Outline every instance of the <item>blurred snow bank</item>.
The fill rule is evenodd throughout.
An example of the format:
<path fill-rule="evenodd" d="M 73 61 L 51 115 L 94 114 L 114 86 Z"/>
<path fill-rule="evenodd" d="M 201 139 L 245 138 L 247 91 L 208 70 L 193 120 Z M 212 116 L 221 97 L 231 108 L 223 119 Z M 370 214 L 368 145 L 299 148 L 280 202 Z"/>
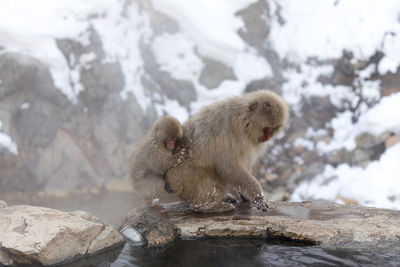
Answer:
<path fill-rule="evenodd" d="M 17 146 L 13 141 L 10 136 L 2 132 L 1 133 L 2 127 L 2 121 L 0 121 L 0 148 L 3 147 L 7 149 L 7 150 L 15 155 L 18 155 L 18 151 Z"/>
<path fill-rule="evenodd" d="M 323 199 L 343 203 L 342 200 L 351 200 L 356 201 L 362 205 L 393 209 L 400 209 L 400 188 L 399 184 L 400 164 L 400 143 L 386 150 L 378 161 L 373 161 L 364 169 L 360 167 L 351 167 L 347 164 L 342 164 L 335 168 L 331 166 L 326 167 L 324 173 L 318 176 L 313 180 L 309 182 L 305 182 L 299 186 L 292 196 L 292 201 L 299 201 L 310 198 L 317 199 Z"/>
<path fill-rule="evenodd" d="M 319 96 L 328 96 L 333 104 L 340 108 L 342 98 L 357 102 L 359 98 L 350 86 L 335 86 L 322 84 L 317 79 L 321 74 L 328 75 L 334 71 L 326 66 L 310 63 L 309 59 L 326 60 L 341 57 L 344 50 L 353 54 L 352 62 L 366 61 L 378 51 L 382 51 L 384 55 L 377 67 L 378 73 L 383 75 L 389 72 L 396 72 L 400 61 L 400 24 L 399 20 L 400 6 L 397 0 L 380 1 L 376 0 L 360 1 L 338 1 L 284 0 L 278 2 L 282 7 L 281 14 L 285 22 L 281 27 L 277 20 L 271 31 L 271 41 L 279 55 L 300 66 L 300 71 L 294 68 L 286 70 L 285 75 L 287 81 L 283 86 L 283 95 L 293 107 L 295 112 L 299 112 L 299 105 L 302 97 Z M 335 168 L 328 165 L 323 173 L 313 180 L 302 183 L 292 195 L 292 200 L 297 201 L 313 198 L 341 202 L 346 198 L 364 205 L 400 209 L 400 191 L 399 182 L 400 144 L 386 150 L 379 160 L 372 162 L 364 169 L 360 167 L 351 167 L 347 164 L 342 164 Z M 385 132 L 400 133 L 400 93 L 383 97 L 373 108 L 361 104 L 359 120 L 353 124 L 350 110 L 340 113 L 327 124 L 333 128 L 335 134 L 329 143 L 318 141 L 317 148 L 320 154 L 343 148 L 350 150 L 355 149 L 355 138 L 362 133 L 369 133 L 379 135 Z M 363 92 L 365 99 L 371 102 L 380 100 L 380 83 L 366 79 L 374 69 L 368 68 L 358 73 L 358 85 Z"/>

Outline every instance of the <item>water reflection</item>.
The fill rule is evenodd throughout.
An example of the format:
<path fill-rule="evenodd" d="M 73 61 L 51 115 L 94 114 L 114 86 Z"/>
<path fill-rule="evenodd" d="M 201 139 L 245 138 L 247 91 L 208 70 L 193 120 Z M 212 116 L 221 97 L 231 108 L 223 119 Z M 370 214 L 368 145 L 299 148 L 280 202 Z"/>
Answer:
<path fill-rule="evenodd" d="M 360 251 L 344 250 L 332 250 L 324 249 L 318 246 L 310 246 L 297 243 L 267 240 L 241 239 L 208 239 L 210 240 L 184 241 L 177 241 L 174 245 L 161 249 L 148 249 L 126 245 L 117 260 L 110 265 L 113 266 L 191 266 L 273 266 L 354 266 L 367 265 L 398 266 L 400 259 L 400 248 L 398 245 L 390 249 L 380 249 Z"/>

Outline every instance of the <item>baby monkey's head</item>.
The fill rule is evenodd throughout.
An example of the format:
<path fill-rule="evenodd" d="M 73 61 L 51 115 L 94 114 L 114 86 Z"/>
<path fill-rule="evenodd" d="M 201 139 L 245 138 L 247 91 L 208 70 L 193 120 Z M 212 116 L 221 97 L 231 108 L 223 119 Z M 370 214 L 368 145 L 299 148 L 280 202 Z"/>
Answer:
<path fill-rule="evenodd" d="M 170 116 L 163 116 L 156 121 L 153 127 L 154 127 L 155 140 L 157 143 L 157 145 L 169 151 L 169 152 L 173 152 L 176 146 L 178 140 L 182 137 L 183 133 L 181 124 L 178 120 Z"/>

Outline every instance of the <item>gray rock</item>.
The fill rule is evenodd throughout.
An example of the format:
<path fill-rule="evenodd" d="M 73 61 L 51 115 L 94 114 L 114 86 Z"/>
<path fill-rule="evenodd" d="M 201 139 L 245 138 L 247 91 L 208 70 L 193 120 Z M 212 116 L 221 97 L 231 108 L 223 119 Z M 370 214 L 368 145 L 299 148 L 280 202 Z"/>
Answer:
<path fill-rule="evenodd" d="M 382 140 L 377 136 L 367 133 L 364 133 L 358 136 L 357 136 L 355 140 L 357 147 L 366 148 L 370 148 L 375 146 L 382 142 Z"/>
<path fill-rule="evenodd" d="M 0 148 L 0 192 L 29 191 L 43 190 L 49 192 L 90 191 L 94 188 L 100 189 L 108 178 L 126 179 L 129 159 L 137 143 L 156 118 L 153 110 L 148 109 L 148 115 L 144 115 L 137 101 L 131 95 L 124 101 L 118 96 L 124 86 L 124 77 L 119 63 L 101 63 L 104 56 L 101 41 L 95 31 L 90 29 L 90 43 L 87 47 L 71 39 L 57 40 L 57 45 L 64 55 L 71 69 L 75 68 L 76 61 L 84 54 L 94 53 L 97 57 L 88 63 L 89 67 L 80 69 L 80 83 L 86 88 L 79 96 L 77 103 L 72 103 L 54 84 L 48 68 L 40 61 L 27 56 L 9 53 L 0 54 L 0 80 L 2 81 L 0 95 L 0 119 L 2 123 L 2 131 L 6 132 L 17 143 L 19 155 L 15 155 L 4 149 Z M 23 103 L 29 103 L 28 108 L 20 108 Z"/>
<path fill-rule="evenodd" d="M 69 102 L 65 96 L 57 89 L 53 85 L 53 81 L 47 68 L 39 61 L 25 56 L 9 53 L 5 53 L 0 56 L 0 78 L 3 90 L 0 93 L 0 110 L 3 111 L 0 118 L 3 122 L 3 127 L 17 144 L 19 153 L 18 156 L 2 151 L 0 153 L 0 192 L 38 190 L 42 181 L 38 178 L 38 167 L 40 160 L 38 153 L 39 148 L 49 145 L 55 136 L 56 132 L 62 121 L 68 113 L 68 107 Z M 29 103 L 29 108 L 25 109 L 21 109 L 21 105 L 25 103 Z"/>
<path fill-rule="evenodd" d="M 389 72 L 381 77 L 382 81 L 381 83 L 382 93 L 383 96 L 388 96 L 395 93 L 400 92 L 400 67 L 398 67 L 396 73 L 393 73 Z"/>
<path fill-rule="evenodd" d="M 0 103 L 0 107 L 11 113 L 11 123 L 19 140 L 23 145 L 38 146 L 43 146 L 48 144 L 54 138 L 57 127 L 61 124 L 61 119 L 69 112 L 65 107 L 69 101 L 61 92 L 54 87 L 52 78 L 46 66 L 39 61 L 25 56 L 9 53 L 5 53 L 0 56 L 0 77 L 3 89 L 0 93 L 0 97 L 3 101 Z M 29 103 L 29 109 L 21 109 L 20 106 L 24 103 Z"/>
<path fill-rule="evenodd" d="M 159 35 L 163 33 L 168 33 L 173 34 L 179 32 L 180 28 L 178 22 L 161 13 L 156 11 L 153 7 L 151 2 L 149 1 L 139 1 L 138 3 L 141 9 L 148 15 L 151 25 L 151 27 L 156 35 Z M 129 16 L 129 14 L 126 15 Z"/>
<path fill-rule="evenodd" d="M 234 73 L 233 72 L 232 68 L 228 67 L 221 63 L 209 58 L 202 58 L 203 62 L 205 65 L 203 69 L 199 78 L 199 82 L 205 86 L 210 89 L 213 89 L 217 87 L 225 80 L 235 80 L 237 79 Z"/>
<path fill-rule="evenodd" d="M 281 94 L 281 89 L 282 81 L 280 82 L 278 81 L 274 78 L 267 77 L 262 79 L 253 81 L 249 83 L 246 87 L 245 92 L 251 92 L 256 91 L 262 89 L 267 89 L 273 91 L 278 94 Z"/>
<path fill-rule="evenodd" d="M 351 164 L 354 156 L 353 153 L 343 148 L 339 150 L 337 150 L 328 154 L 328 160 L 330 164 L 336 167 L 337 166 L 342 163 L 346 163 Z"/>
<path fill-rule="evenodd" d="M 385 147 L 388 148 L 389 148 L 399 143 L 400 143 L 400 135 L 396 135 L 389 137 L 385 142 Z"/>
<path fill-rule="evenodd" d="M 389 210 L 349 205 L 344 205 L 325 203 L 297 203 L 280 202 L 276 203 L 269 203 L 270 209 L 265 213 L 250 208 L 242 203 L 235 211 L 217 214 L 201 214 L 193 212 L 184 204 L 165 205 L 163 216 L 177 228 L 178 237 L 182 239 L 199 238 L 253 237 L 257 238 L 266 237 L 284 238 L 295 241 L 319 244 L 324 247 L 366 247 L 385 244 L 385 242 L 400 242 L 400 211 Z M 154 221 L 158 219 L 153 212 L 147 221 L 141 219 L 142 228 L 151 227 Z M 135 213 L 128 215 L 126 220 L 138 221 Z M 144 210 L 140 212 L 148 212 Z"/>
<path fill-rule="evenodd" d="M 240 29 L 238 33 L 248 44 L 256 49 L 259 54 L 269 62 L 274 76 L 264 78 L 257 81 L 252 81 L 246 88 L 246 92 L 250 92 L 256 90 L 264 88 L 280 93 L 284 78 L 282 73 L 284 68 L 284 64 L 275 51 L 270 46 L 269 41 L 270 25 L 272 19 L 270 15 L 270 7 L 268 1 L 260 0 L 250 5 L 245 9 L 238 12 L 238 16 L 242 18 L 245 25 L 245 29 Z M 278 8 L 276 16 L 280 18 L 280 8 Z"/>
<path fill-rule="evenodd" d="M 339 85 L 352 86 L 355 78 L 356 77 L 355 68 L 351 61 L 353 57 L 352 53 L 350 52 L 343 51 L 343 54 L 341 58 L 337 60 L 334 60 L 333 64 L 334 66 L 334 70 L 331 76 L 329 77 L 325 76 L 321 76 L 317 79 L 322 83 L 324 84 Z"/>
<path fill-rule="evenodd" d="M 142 78 L 142 82 L 145 88 L 154 88 L 154 91 L 162 95 L 165 95 L 171 99 L 175 99 L 184 106 L 189 107 L 190 102 L 195 101 L 197 98 L 193 84 L 186 80 L 178 80 L 173 78 L 168 72 L 161 70 L 155 58 L 153 53 L 148 44 L 142 43 L 140 47 L 141 53 L 144 58 L 144 67 L 146 71 L 149 75 Z M 153 93 L 149 90 L 150 95 Z"/>
<path fill-rule="evenodd" d="M 136 245 L 145 245 L 148 247 L 163 247 L 175 240 L 176 236 L 175 226 L 170 222 L 166 218 L 162 213 L 166 211 L 159 209 L 160 205 L 155 207 L 146 207 L 134 209 L 130 211 L 122 224 L 120 228 L 121 233 L 127 238 L 127 240 Z"/>
<path fill-rule="evenodd" d="M 327 122 L 336 116 L 337 109 L 335 107 L 330 101 L 329 97 L 321 97 L 313 96 L 306 99 L 302 99 L 302 106 L 301 110 L 304 115 L 300 118 L 305 121 L 307 125 L 311 127 L 315 130 L 325 128 Z"/>
<path fill-rule="evenodd" d="M 5 264 L 34 264 L 50 265 L 72 260 L 80 257 L 92 255 L 113 247 L 121 246 L 124 243 L 123 238 L 118 231 L 108 224 L 86 213 L 70 213 L 42 207 L 19 205 L 8 207 L 0 210 L 0 263 Z"/>

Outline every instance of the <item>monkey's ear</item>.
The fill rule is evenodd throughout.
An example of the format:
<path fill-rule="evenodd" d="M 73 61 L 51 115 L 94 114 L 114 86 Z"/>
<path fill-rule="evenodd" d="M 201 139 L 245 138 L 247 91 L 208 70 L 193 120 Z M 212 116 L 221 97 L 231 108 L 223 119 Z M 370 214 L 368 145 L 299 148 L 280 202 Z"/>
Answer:
<path fill-rule="evenodd" d="M 250 104 L 249 109 L 251 111 L 253 111 L 257 109 L 258 107 L 258 102 L 254 102 Z"/>

